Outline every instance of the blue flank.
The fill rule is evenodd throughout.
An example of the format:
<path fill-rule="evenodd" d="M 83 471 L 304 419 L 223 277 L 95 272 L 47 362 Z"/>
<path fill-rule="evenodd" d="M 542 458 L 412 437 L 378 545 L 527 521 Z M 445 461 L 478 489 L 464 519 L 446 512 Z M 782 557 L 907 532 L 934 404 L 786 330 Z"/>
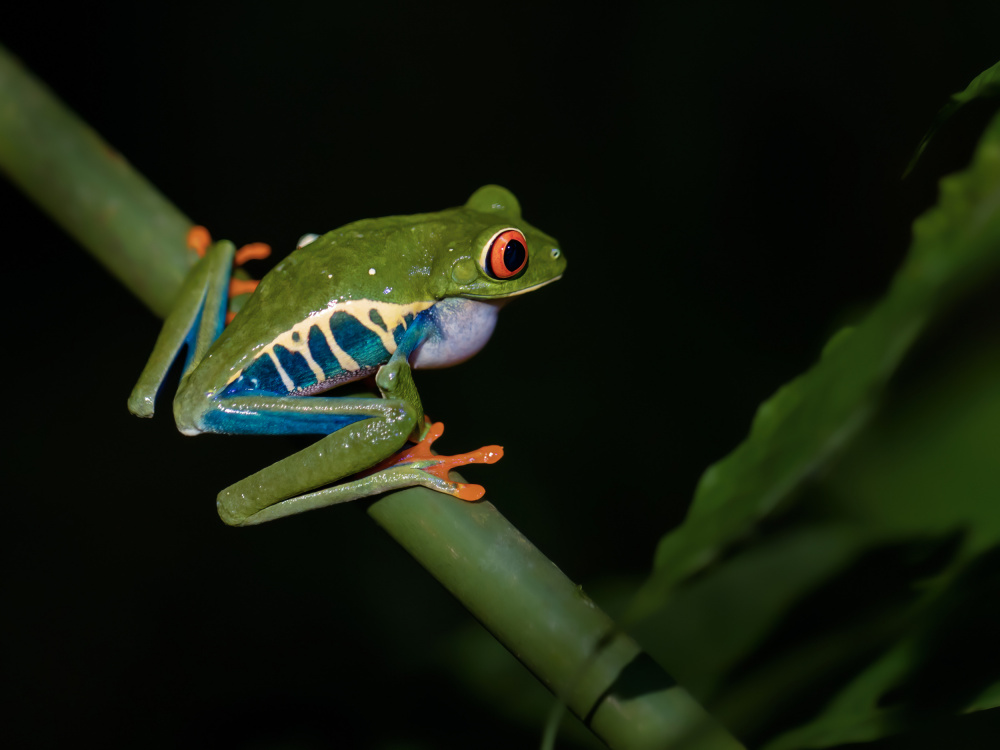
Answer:
<path fill-rule="evenodd" d="M 379 337 L 347 313 L 338 311 L 330 317 L 331 330 L 336 343 L 355 360 L 362 369 L 376 367 L 388 361 L 390 354 L 383 345 Z M 258 394 L 285 395 L 289 393 L 270 355 L 264 353 L 256 359 L 225 389 L 218 395 L 220 399 Z M 317 384 L 316 376 L 302 355 L 277 345 L 274 352 L 285 372 L 294 384 L 294 392 Z M 341 376 L 344 372 L 327 343 L 325 336 L 317 324 L 309 328 L 307 344 L 310 353 L 328 380 Z M 407 331 L 401 324 L 392 333 L 397 345 L 403 340 Z M 408 326 L 414 319 L 409 314 L 406 318 Z"/>
<path fill-rule="evenodd" d="M 265 355 L 258 358 L 248 367 L 223 391 L 218 396 L 222 399 L 244 395 L 252 395 L 262 393 L 276 395 L 288 394 L 278 372 L 270 356 Z"/>
<path fill-rule="evenodd" d="M 273 350 L 282 368 L 294 384 L 295 389 L 302 389 L 318 383 L 316 376 L 308 365 L 305 357 L 296 352 L 292 352 L 280 345 L 276 345 Z"/>
<path fill-rule="evenodd" d="M 338 345 L 346 352 L 362 367 L 369 367 L 381 365 L 388 361 L 390 354 L 385 348 L 377 336 L 348 313 L 338 311 L 333 314 L 330 320 L 331 329 Z M 325 367 L 321 361 L 320 366 Z"/>
<path fill-rule="evenodd" d="M 327 343 L 325 336 L 317 324 L 309 328 L 308 339 L 308 347 L 311 355 L 316 363 L 320 366 L 327 377 L 335 377 L 340 374 L 342 370 Z"/>
<path fill-rule="evenodd" d="M 370 418 L 370 415 L 342 415 L 307 413 L 298 413 L 286 411 L 269 412 L 265 410 L 249 412 L 229 409 L 223 407 L 207 411 L 203 418 L 203 429 L 210 432 L 229 434 L 285 435 L 302 434 L 312 434 L 327 435 L 361 420 Z"/>
<path fill-rule="evenodd" d="M 259 434 L 280 435 L 303 434 L 331 434 L 372 415 L 344 415 L 286 410 L 256 409 L 252 404 L 242 408 L 233 408 L 226 403 L 232 398 L 259 395 L 285 396 L 297 394 L 288 392 L 270 355 L 263 354 L 247 367 L 218 397 L 214 408 L 207 410 L 202 419 L 202 430 L 230 434 Z M 390 355 L 378 337 L 347 313 L 337 312 L 330 318 L 335 340 L 363 368 L 372 368 L 389 361 Z M 400 325 L 392 333 L 398 347 L 397 354 L 406 358 L 434 326 L 433 317 L 427 310 L 416 317 L 407 316 L 407 329 Z M 308 343 L 310 354 L 329 379 L 344 373 L 317 324 L 309 328 Z M 276 344 L 274 351 L 283 368 L 299 389 L 316 384 L 316 379 L 303 356 Z"/>

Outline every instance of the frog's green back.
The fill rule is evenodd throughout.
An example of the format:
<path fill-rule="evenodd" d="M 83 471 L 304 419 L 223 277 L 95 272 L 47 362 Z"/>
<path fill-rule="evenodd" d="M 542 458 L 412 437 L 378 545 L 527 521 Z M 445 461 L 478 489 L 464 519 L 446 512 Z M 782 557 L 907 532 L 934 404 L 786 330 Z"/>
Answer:
<path fill-rule="evenodd" d="M 221 395 L 251 386 L 268 389 L 280 383 L 285 392 L 310 393 L 364 376 L 387 361 L 415 316 L 447 297 L 494 298 L 514 295 L 559 277 L 566 264 L 553 239 L 522 221 L 516 199 L 505 189 L 489 185 L 476 192 L 465 206 L 432 213 L 361 220 L 333 230 L 291 254 L 267 274 L 235 320 L 220 336 L 195 374 L 197 392 Z M 512 279 L 493 279 L 482 267 L 483 245 L 500 230 L 515 226 L 527 239 L 532 255 L 523 273 Z"/>

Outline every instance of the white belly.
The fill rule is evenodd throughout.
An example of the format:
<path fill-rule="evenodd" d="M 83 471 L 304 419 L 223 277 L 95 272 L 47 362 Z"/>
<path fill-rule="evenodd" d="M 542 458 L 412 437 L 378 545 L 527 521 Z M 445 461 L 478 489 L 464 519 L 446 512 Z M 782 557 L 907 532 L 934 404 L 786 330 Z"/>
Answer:
<path fill-rule="evenodd" d="M 451 366 L 464 361 L 476 354 L 488 341 L 495 327 L 498 313 L 505 300 L 485 301 L 457 298 L 449 298 L 434 305 L 432 310 L 437 332 L 417 348 L 410 358 L 411 367 L 429 369 Z"/>

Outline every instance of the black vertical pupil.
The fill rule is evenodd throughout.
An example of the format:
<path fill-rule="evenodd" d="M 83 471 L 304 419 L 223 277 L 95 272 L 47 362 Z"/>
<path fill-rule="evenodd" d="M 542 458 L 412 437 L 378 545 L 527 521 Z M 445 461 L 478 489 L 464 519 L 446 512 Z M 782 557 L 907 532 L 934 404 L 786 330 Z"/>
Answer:
<path fill-rule="evenodd" d="M 510 239 L 506 245 L 504 250 L 503 261 L 504 265 L 508 271 L 513 272 L 520 268 L 524 262 L 526 255 L 526 251 L 523 244 L 519 241 L 515 239 Z"/>

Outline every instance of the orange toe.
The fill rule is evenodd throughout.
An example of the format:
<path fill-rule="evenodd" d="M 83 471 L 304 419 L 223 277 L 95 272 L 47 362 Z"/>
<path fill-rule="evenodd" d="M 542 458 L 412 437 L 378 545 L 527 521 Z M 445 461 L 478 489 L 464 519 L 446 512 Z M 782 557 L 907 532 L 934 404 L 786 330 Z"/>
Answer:
<path fill-rule="evenodd" d="M 422 441 L 409 448 L 404 450 L 368 470 L 366 475 L 389 468 L 417 462 L 429 462 L 429 465 L 420 467 L 420 470 L 433 474 L 451 485 L 455 489 L 450 494 L 463 500 L 470 501 L 480 500 L 485 493 L 485 489 L 479 485 L 451 481 L 448 475 L 451 470 L 459 466 L 476 463 L 493 464 L 503 457 L 503 447 L 495 445 L 485 446 L 470 452 L 448 456 L 432 454 L 431 445 L 443 434 L 444 428 L 443 422 L 432 423 Z"/>
<path fill-rule="evenodd" d="M 239 279 L 233 278 L 230 280 L 229 291 L 230 297 L 251 293 L 255 291 L 260 282 L 259 280 L 249 279 Z"/>
<path fill-rule="evenodd" d="M 234 265 L 241 266 L 250 260 L 258 260 L 266 258 L 271 254 L 271 247 L 267 243 L 255 242 L 243 246 L 236 251 L 234 258 Z"/>
<path fill-rule="evenodd" d="M 196 252 L 200 257 L 204 257 L 211 242 L 211 236 L 207 229 L 203 226 L 195 225 L 188 230 L 186 241 L 188 247 Z"/>

